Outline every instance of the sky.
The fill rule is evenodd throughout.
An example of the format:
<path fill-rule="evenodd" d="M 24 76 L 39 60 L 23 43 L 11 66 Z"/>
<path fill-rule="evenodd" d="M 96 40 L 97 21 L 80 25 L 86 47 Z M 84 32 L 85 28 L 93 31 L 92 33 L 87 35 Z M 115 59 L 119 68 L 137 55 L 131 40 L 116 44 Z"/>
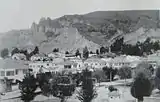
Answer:
<path fill-rule="evenodd" d="M 30 27 L 32 23 L 33 22 L 37 22 L 39 21 L 41 17 L 50 17 L 53 19 L 64 15 L 71 14 L 83 14 L 95 11 L 99 11 L 116 10 L 130 10 L 135 9 L 133 10 L 142 9 L 155 9 L 160 8 L 160 0 L 0 0 L 0 32 L 6 32 L 13 29 L 26 29 Z"/>

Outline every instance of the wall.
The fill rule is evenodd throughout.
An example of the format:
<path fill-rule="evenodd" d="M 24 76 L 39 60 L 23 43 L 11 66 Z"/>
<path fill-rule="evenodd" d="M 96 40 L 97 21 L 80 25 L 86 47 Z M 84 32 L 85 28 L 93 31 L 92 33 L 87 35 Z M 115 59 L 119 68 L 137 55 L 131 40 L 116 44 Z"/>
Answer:
<path fill-rule="evenodd" d="M 144 97 L 144 102 L 160 102 L 160 98 L 154 97 Z"/>

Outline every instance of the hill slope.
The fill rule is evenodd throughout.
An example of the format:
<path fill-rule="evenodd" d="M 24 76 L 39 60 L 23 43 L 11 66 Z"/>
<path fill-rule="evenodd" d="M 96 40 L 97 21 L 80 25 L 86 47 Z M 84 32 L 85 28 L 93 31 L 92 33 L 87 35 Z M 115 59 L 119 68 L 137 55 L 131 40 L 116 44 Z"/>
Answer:
<path fill-rule="evenodd" d="M 142 41 L 147 38 L 145 37 L 150 37 L 155 40 L 159 40 L 160 38 L 158 32 L 159 34 L 159 11 L 157 10 L 137 10 L 133 11 L 98 11 L 90 13 L 83 15 L 66 15 L 59 18 L 53 20 L 48 17 L 47 19 L 44 18 L 40 19 L 39 23 L 38 24 L 34 23 L 32 24 L 31 29 L 25 30 L 21 30 L 11 31 L 0 35 L 0 50 L 4 48 L 7 48 L 12 49 L 13 47 L 17 47 L 25 49 L 28 48 L 32 48 L 35 46 L 39 46 L 40 50 L 40 52 L 46 53 L 50 52 L 55 48 L 60 48 L 61 50 L 68 51 L 74 51 L 78 48 L 82 49 L 84 46 L 88 46 L 89 49 L 94 51 L 101 46 L 106 46 L 110 44 L 108 43 L 113 43 L 115 39 L 119 37 L 123 37 L 125 38 L 125 42 L 128 43 L 135 44 L 137 40 L 138 41 Z"/>

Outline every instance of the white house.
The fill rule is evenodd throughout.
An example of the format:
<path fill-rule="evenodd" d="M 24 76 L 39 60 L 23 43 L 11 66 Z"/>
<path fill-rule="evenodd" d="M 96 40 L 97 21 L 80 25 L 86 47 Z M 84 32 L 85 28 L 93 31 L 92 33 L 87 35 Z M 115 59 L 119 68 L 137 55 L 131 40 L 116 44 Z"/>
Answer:
<path fill-rule="evenodd" d="M 30 60 L 33 61 L 43 61 L 45 59 L 50 59 L 44 54 L 38 54 L 31 56 Z"/>
<path fill-rule="evenodd" d="M 57 70 L 63 69 L 64 67 L 64 65 L 60 64 L 64 61 L 55 63 L 50 61 L 51 62 L 36 61 L 38 62 L 35 62 L 29 63 L 29 69 L 32 69 L 34 74 L 35 74 L 39 73 L 41 69 L 45 72 L 53 72 Z"/>
<path fill-rule="evenodd" d="M 101 58 L 88 58 L 84 63 L 84 65 L 90 66 L 91 68 L 95 68 L 100 69 L 104 67 L 105 65 L 106 67 L 106 62 L 105 61 L 100 59 Z"/>
<path fill-rule="evenodd" d="M 65 54 L 65 59 L 72 59 L 76 58 L 76 55 L 74 54 Z"/>
<path fill-rule="evenodd" d="M 132 68 L 137 66 L 139 62 L 140 63 L 141 62 L 141 58 L 137 56 L 132 56 L 123 55 L 116 57 L 113 59 L 111 65 L 112 63 L 112 67 L 116 68 L 120 68 L 124 66 L 132 67 Z"/>
<path fill-rule="evenodd" d="M 102 58 L 100 59 L 106 62 L 105 65 L 108 67 L 110 67 L 113 62 L 113 58 Z"/>
<path fill-rule="evenodd" d="M 22 80 L 24 77 L 24 76 L 28 70 L 28 68 L 27 63 L 20 61 L 18 61 L 10 59 L 3 59 L 5 60 L 0 60 L 0 68 L 1 66 L 0 71 L 0 79 L 4 79 L 4 77 L 6 77 L 14 82 L 17 80 L 22 81 Z"/>
<path fill-rule="evenodd" d="M 65 58 L 65 54 L 58 52 L 52 52 L 48 54 L 48 57 L 53 58 Z"/>
<path fill-rule="evenodd" d="M 26 56 L 24 54 L 20 53 L 15 53 L 17 54 L 12 55 L 12 59 L 17 60 L 26 60 Z"/>
<path fill-rule="evenodd" d="M 78 58 L 73 58 L 69 60 L 72 61 L 77 65 L 75 66 L 77 69 L 81 69 L 82 68 L 84 64 L 83 65 L 82 59 Z"/>
<path fill-rule="evenodd" d="M 146 58 L 148 62 L 153 62 L 158 64 L 156 65 L 160 65 L 160 53 L 156 53 L 154 54 L 146 56 L 148 57 Z"/>
<path fill-rule="evenodd" d="M 98 55 L 93 53 L 92 55 L 90 52 L 89 57 L 96 56 Z"/>

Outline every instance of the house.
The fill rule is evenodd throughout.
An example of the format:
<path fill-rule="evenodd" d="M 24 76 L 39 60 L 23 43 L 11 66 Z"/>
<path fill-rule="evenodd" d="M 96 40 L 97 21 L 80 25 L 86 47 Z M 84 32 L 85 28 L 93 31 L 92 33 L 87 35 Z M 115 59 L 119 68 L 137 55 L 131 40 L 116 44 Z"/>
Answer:
<path fill-rule="evenodd" d="M 101 58 L 88 58 L 85 62 L 84 60 L 84 65 L 88 66 L 92 68 L 98 68 L 96 69 L 103 68 L 106 64 L 106 62 L 105 61 L 100 59 Z"/>
<path fill-rule="evenodd" d="M 124 66 L 127 66 L 132 68 L 137 66 L 139 62 L 140 64 L 141 60 L 140 57 L 136 56 L 120 55 L 122 56 L 118 56 L 114 58 L 113 59 L 111 64 L 112 66 L 113 67 L 118 69 Z"/>
<path fill-rule="evenodd" d="M 89 53 L 89 57 L 96 56 L 98 55 L 94 53 Z"/>
<path fill-rule="evenodd" d="M 147 59 L 148 62 L 153 64 L 156 65 L 154 64 L 160 65 L 160 54 L 159 53 L 155 53 L 155 54 L 148 55 L 146 59 Z"/>
<path fill-rule="evenodd" d="M 44 54 L 38 54 L 31 56 L 30 60 L 33 61 L 38 61 L 49 60 L 49 58 Z"/>
<path fill-rule="evenodd" d="M 81 66 L 80 65 L 78 62 L 70 61 L 71 60 L 67 60 L 59 64 L 63 65 L 63 67 L 62 71 L 71 72 L 72 73 L 81 72 L 83 67 Z"/>
<path fill-rule="evenodd" d="M 84 65 L 82 59 L 78 58 L 73 58 L 69 60 L 72 61 L 76 64 L 75 67 L 77 69 L 81 69 L 83 66 Z"/>
<path fill-rule="evenodd" d="M 72 59 L 76 58 L 76 55 L 74 54 L 65 54 L 65 59 Z"/>
<path fill-rule="evenodd" d="M 48 57 L 53 58 L 64 58 L 65 56 L 65 54 L 58 52 L 52 52 L 48 54 L 47 53 Z"/>
<path fill-rule="evenodd" d="M 20 53 L 15 53 L 17 54 L 12 55 L 12 59 L 15 60 L 26 60 L 26 56 L 24 54 Z"/>
<path fill-rule="evenodd" d="M 113 62 L 113 58 L 102 58 L 100 59 L 106 62 L 105 65 L 105 66 L 110 67 L 112 62 Z"/>
<path fill-rule="evenodd" d="M 16 81 L 23 81 L 21 80 L 25 77 L 24 76 L 28 70 L 28 68 L 27 63 L 23 61 L 19 61 L 10 59 L 2 59 L 4 60 L 0 60 L 0 68 L 1 66 L 0 71 L 0 79 L 4 79 L 5 77 L 9 79 L 10 81 L 11 79 L 14 84 Z"/>
<path fill-rule="evenodd" d="M 41 61 L 37 61 L 35 62 L 29 63 L 29 69 L 32 69 L 34 74 L 36 74 L 40 72 L 40 70 L 43 70 L 45 72 L 53 72 L 57 70 L 57 71 L 65 67 L 63 66 L 65 65 L 59 64 L 63 62 L 64 61 L 60 62 L 57 62 L 55 63 L 51 61 L 45 62 Z"/>

